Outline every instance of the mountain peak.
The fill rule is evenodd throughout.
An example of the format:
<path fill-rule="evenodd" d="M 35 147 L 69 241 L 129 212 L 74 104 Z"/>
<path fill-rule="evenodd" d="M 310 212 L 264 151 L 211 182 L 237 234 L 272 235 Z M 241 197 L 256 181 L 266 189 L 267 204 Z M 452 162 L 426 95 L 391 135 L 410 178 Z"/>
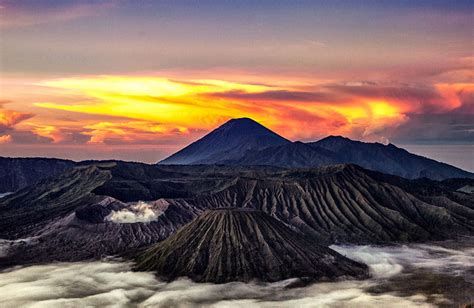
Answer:
<path fill-rule="evenodd" d="M 230 119 L 212 132 L 221 131 L 226 131 L 235 130 L 235 133 L 240 134 L 252 133 L 261 134 L 276 134 L 261 124 L 250 118 L 245 117 L 241 118 Z"/>
<path fill-rule="evenodd" d="M 221 126 L 223 126 L 229 124 L 235 123 L 242 124 L 256 124 L 261 126 L 261 124 L 254 120 L 250 118 L 246 117 L 241 117 L 243 118 L 234 118 L 229 120 Z"/>
<path fill-rule="evenodd" d="M 268 147 L 282 145 L 291 142 L 284 138 L 257 122 L 249 118 L 236 118 L 228 121 L 212 131 L 202 138 L 160 162 L 160 164 L 214 164 L 233 159 L 240 158 L 247 150 L 259 150 Z"/>
<path fill-rule="evenodd" d="M 346 142 L 355 141 L 351 139 L 340 135 L 330 135 L 318 141 L 335 141 Z"/>

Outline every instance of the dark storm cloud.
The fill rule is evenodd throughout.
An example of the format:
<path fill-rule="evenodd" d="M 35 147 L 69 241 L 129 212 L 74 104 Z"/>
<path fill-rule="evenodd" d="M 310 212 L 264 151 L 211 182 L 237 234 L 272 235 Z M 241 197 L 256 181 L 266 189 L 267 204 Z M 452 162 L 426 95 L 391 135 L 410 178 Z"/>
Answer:
<path fill-rule="evenodd" d="M 442 113 L 420 114 L 408 114 L 409 119 L 404 123 L 395 129 L 392 133 L 392 141 L 403 143 L 431 143 L 436 144 L 463 143 L 474 144 L 474 116 L 472 103 L 469 105 L 464 105 L 450 112 Z"/>
<path fill-rule="evenodd" d="M 474 92 L 467 90 L 462 90 L 457 93 L 460 105 L 458 107 L 448 111 L 421 113 L 411 113 L 407 114 L 408 120 L 394 130 L 392 139 L 399 142 L 420 143 L 431 143 L 438 144 L 449 143 L 463 143 L 474 144 Z"/>

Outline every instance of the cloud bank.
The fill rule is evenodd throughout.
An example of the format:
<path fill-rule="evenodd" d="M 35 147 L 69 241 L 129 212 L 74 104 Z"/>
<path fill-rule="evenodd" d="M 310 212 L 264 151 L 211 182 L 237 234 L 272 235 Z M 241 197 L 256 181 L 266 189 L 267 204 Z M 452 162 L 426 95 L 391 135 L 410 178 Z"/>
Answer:
<path fill-rule="evenodd" d="M 469 271 L 474 265 L 474 257 L 472 245 L 465 250 L 433 245 L 414 245 L 393 247 L 351 246 L 334 246 L 339 252 L 369 264 L 374 277 L 364 281 L 342 281 L 330 283 L 318 283 L 300 288 L 287 288 L 294 281 L 290 280 L 274 283 L 242 283 L 238 282 L 223 284 L 194 283 L 186 279 L 182 279 L 167 283 L 158 280 L 151 272 L 131 272 L 132 264 L 115 260 L 100 262 L 62 263 L 11 269 L 0 273 L 0 294 L 9 294 L 0 299 L 0 306 L 58 307 L 71 306 L 159 307 L 315 307 L 431 307 L 435 304 L 454 304 L 449 297 L 449 281 L 436 290 L 443 293 L 435 296 L 428 294 L 433 289 L 414 288 L 416 270 L 421 269 L 442 273 L 451 276 L 442 276 L 469 280 L 472 284 L 454 285 L 457 290 L 466 294 L 474 294 L 474 282 L 469 275 Z M 402 280 L 402 286 L 408 294 L 403 296 L 401 290 L 381 293 L 370 289 L 390 283 L 394 278 Z M 467 302 L 470 298 L 459 298 Z"/>

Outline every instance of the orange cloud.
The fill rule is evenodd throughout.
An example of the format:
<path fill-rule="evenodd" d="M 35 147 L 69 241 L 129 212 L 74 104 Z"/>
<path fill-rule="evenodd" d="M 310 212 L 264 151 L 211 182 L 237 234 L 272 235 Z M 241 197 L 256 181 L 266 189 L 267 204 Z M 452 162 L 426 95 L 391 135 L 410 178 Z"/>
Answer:
<path fill-rule="evenodd" d="M 129 122 L 120 122 L 116 123 L 106 122 L 101 122 L 83 127 L 87 130 L 83 134 L 90 136 L 89 144 L 118 143 L 160 143 L 164 137 L 173 137 L 177 135 L 189 134 L 189 130 L 185 127 L 179 127 L 141 121 L 133 121 Z"/>
<path fill-rule="evenodd" d="M 430 112 L 441 112 L 457 108 L 464 103 L 462 95 L 472 90 L 472 84 L 454 84 L 414 85 L 393 83 L 353 82 L 312 84 L 306 80 L 300 83 L 295 81 L 272 83 L 258 83 L 200 78 L 196 79 L 172 79 L 154 76 L 93 76 L 50 80 L 39 83 L 41 87 L 50 88 L 68 97 L 81 97 L 69 103 L 53 102 L 35 102 L 35 107 L 98 117 L 110 117 L 105 121 L 90 121 L 84 124 L 82 134 L 89 137 L 89 143 L 150 143 L 185 135 L 190 131 L 205 131 L 213 128 L 231 118 L 247 116 L 253 118 L 290 139 L 311 140 L 330 134 L 337 134 L 370 141 L 387 141 L 392 136 L 395 129 L 410 120 L 411 115 Z M 53 127 L 43 126 L 34 130 L 36 134 L 60 141 Z"/>
<path fill-rule="evenodd" d="M 450 110 L 461 107 L 463 104 L 463 97 L 468 95 L 472 95 L 474 92 L 474 83 L 467 84 L 469 83 L 461 83 L 449 84 L 443 83 L 445 84 L 436 84 L 436 87 L 440 93 L 441 93 L 445 99 L 445 103 L 444 108 Z"/>
<path fill-rule="evenodd" d="M 38 136 L 47 138 L 52 140 L 53 142 L 58 143 L 64 140 L 64 136 L 63 135 L 59 129 L 53 125 L 34 125 L 31 129 L 32 132 Z"/>
<path fill-rule="evenodd" d="M 8 143 L 12 141 L 12 139 L 11 135 L 3 135 L 1 136 L 0 137 L 0 144 Z"/>
<path fill-rule="evenodd" d="M 14 126 L 23 121 L 32 117 L 33 115 L 29 113 L 24 113 L 6 109 L 3 108 L 1 104 L 0 105 L 0 133 L 3 132 L 10 130 L 14 128 Z"/>
<path fill-rule="evenodd" d="M 66 104 L 47 102 L 35 103 L 35 106 L 46 108 L 90 114 L 124 117 L 179 126 L 211 128 L 219 123 L 221 119 L 244 116 L 244 112 L 236 105 L 224 100 L 209 101 L 203 94 L 211 92 L 227 91 L 231 89 L 237 89 L 251 93 L 268 89 L 268 87 L 261 85 L 243 84 L 220 80 L 190 80 L 185 82 L 168 80 L 164 78 L 150 77 L 137 77 L 105 76 L 91 78 L 54 80 L 41 83 L 41 85 L 63 90 L 89 97 L 91 101 L 82 103 Z"/>

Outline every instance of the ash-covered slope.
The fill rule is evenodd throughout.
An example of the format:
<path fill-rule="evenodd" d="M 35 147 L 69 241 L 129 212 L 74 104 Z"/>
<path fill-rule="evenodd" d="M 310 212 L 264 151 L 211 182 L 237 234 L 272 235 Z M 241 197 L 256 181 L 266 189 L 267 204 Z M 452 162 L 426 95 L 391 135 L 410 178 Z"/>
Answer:
<path fill-rule="evenodd" d="M 238 178 L 225 189 L 215 193 L 190 200 L 174 200 L 197 208 L 242 207 L 261 210 L 327 243 L 376 243 L 407 242 L 454 238 L 460 235 L 474 234 L 474 196 L 454 191 L 474 180 L 464 180 L 448 189 L 436 181 L 413 181 L 401 179 L 399 184 L 391 179 L 396 177 L 379 174 L 375 177 L 374 173 L 353 165 L 338 165 L 311 169 L 290 170 L 279 172 L 265 178 Z M 414 187 L 409 191 L 405 190 L 411 182 Z M 432 192 L 431 196 L 425 193 L 428 186 Z M 419 182 L 425 183 L 424 187 Z"/>
<path fill-rule="evenodd" d="M 280 145 L 289 143 L 289 141 L 258 123 L 248 118 L 239 118 L 230 120 L 205 136 L 176 153 L 165 159 L 159 162 L 159 164 L 175 164 L 179 165 L 188 164 L 213 164 L 228 160 L 240 158 L 246 151 L 262 149 L 267 147 Z"/>
<path fill-rule="evenodd" d="M 206 166 L 162 166 L 123 162 L 93 162 L 89 165 L 83 164 L 55 177 L 46 179 L 0 199 L 0 238 L 11 239 L 36 235 L 46 225 L 70 214 L 80 210 L 86 213 L 90 213 L 89 218 L 95 212 L 89 208 L 98 206 L 104 198 L 111 197 L 119 202 L 154 201 L 160 199 L 170 200 L 195 197 L 212 194 L 225 189 L 232 184 L 236 177 L 265 177 L 275 172 L 275 168 L 247 168 L 243 169 L 226 167 Z M 101 221 L 103 217 L 95 219 Z"/>
<path fill-rule="evenodd" d="M 61 218 L 80 207 L 98 200 L 97 196 L 91 193 L 96 187 L 101 185 L 111 178 L 110 172 L 94 165 L 92 166 L 78 167 L 64 173 L 59 176 L 53 178 L 45 179 L 33 185 L 23 189 L 0 200 L 0 238 L 13 239 L 26 236 L 32 236 L 43 227 L 50 223 L 54 223 L 57 219 Z"/>
<path fill-rule="evenodd" d="M 75 162 L 68 160 L 49 158 L 16 158 L 0 157 L 0 193 L 9 192 L 13 192 L 30 185 L 42 179 L 57 175 L 74 166 Z"/>
<path fill-rule="evenodd" d="M 204 181 L 192 184 L 193 180 L 186 180 L 187 174 L 168 172 L 146 164 L 115 162 L 99 163 L 95 162 L 91 165 L 81 165 L 56 177 L 43 180 L 32 186 L 23 189 L 0 200 L 0 239 L 6 239 L 1 248 L 9 252 L 4 256 L 0 254 L 0 266 L 57 261 L 77 261 L 89 259 L 98 259 L 105 255 L 115 255 L 131 249 L 155 243 L 167 237 L 182 225 L 188 222 L 197 215 L 193 208 L 174 206 L 168 209 L 168 202 L 163 200 L 147 203 L 148 209 L 156 214 L 154 219 L 130 221 L 115 221 L 107 218 L 114 212 L 126 211 L 125 214 L 131 215 L 129 209 L 135 206 L 137 202 L 126 203 L 107 195 L 125 196 L 124 201 L 152 200 L 154 196 L 161 197 L 190 196 L 194 189 L 200 191 L 211 182 Z"/>
<path fill-rule="evenodd" d="M 221 283 L 233 281 L 249 281 L 254 279 L 264 281 L 276 281 L 291 278 L 307 278 L 311 280 L 333 279 L 342 276 L 364 278 L 368 276 L 367 266 L 348 259 L 328 248 L 320 246 L 292 230 L 279 221 L 262 212 L 237 209 L 220 209 L 206 212 L 179 230 L 173 235 L 144 252 L 140 253 L 136 259 L 137 263 L 135 270 L 154 271 L 162 277 L 171 280 L 182 276 L 186 276 L 196 281 Z"/>
<path fill-rule="evenodd" d="M 34 262 L 71 261 L 100 258 L 104 255 L 120 254 L 126 250 L 144 247 L 164 239 L 204 211 L 220 207 L 249 208 L 263 211 L 321 243 L 372 243 L 381 244 L 442 239 L 474 234 L 474 194 L 457 191 L 464 186 L 474 186 L 474 180 L 466 179 L 439 182 L 425 179 L 409 180 L 370 171 L 351 165 L 344 165 L 307 169 L 280 169 L 271 167 L 185 166 L 150 165 L 134 163 L 111 162 L 78 167 L 60 176 L 42 181 L 38 184 L 19 191 L 0 200 L 0 238 L 12 240 L 34 238 L 28 245 L 16 245 L 0 264 L 21 264 Z M 139 200 L 146 201 L 146 212 L 135 213 Z M 109 216 L 125 210 L 126 219 L 111 220 Z M 149 218 L 128 219 L 130 212 Z"/>

